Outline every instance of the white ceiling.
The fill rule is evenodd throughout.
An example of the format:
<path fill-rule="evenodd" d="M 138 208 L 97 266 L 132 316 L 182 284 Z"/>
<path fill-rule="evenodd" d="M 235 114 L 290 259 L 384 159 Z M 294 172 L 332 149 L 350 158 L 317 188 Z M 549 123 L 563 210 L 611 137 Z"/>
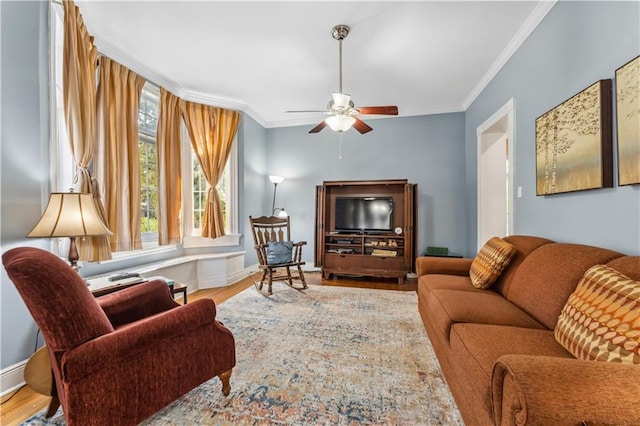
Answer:
<path fill-rule="evenodd" d="M 306 1 L 293 2 L 147 1 L 100 1 L 76 0 L 99 51 L 178 95 L 189 100 L 245 111 L 266 128 L 317 123 L 324 118 L 322 114 L 286 114 L 287 110 L 325 109 L 333 91 L 338 91 L 338 42 L 331 37 L 331 29 L 338 24 L 347 24 L 352 30 L 343 43 L 343 87 L 357 106 L 398 105 L 400 117 L 465 110 L 474 99 L 555 3 L 546 1 L 439 1 L 388 2 L 352 1 L 348 2 Z"/>

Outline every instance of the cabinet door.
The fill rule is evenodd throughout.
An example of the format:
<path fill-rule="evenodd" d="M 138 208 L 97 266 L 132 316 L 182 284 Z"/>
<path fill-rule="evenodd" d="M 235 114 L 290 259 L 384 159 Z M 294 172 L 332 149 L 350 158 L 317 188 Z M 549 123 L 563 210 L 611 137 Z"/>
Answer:
<path fill-rule="evenodd" d="M 417 184 L 409 183 L 405 185 L 404 198 L 405 198 L 404 219 L 404 232 L 403 232 L 405 240 L 404 247 L 404 263 L 407 271 L 412 273 L 415 269 L 414 265 L 415 259 L 415 248 L 417 244 Z"/>
<path fill-rule="evenodd" d="M 326 188 L 324 185 L 316 186 L 316 207 L 315 220 L 316 224 L 315 237 L 315 244 L 314 267 L 320 267 L 324 265 L 325 239 L 324 237 L 325 233 L 326 203 Z"/>

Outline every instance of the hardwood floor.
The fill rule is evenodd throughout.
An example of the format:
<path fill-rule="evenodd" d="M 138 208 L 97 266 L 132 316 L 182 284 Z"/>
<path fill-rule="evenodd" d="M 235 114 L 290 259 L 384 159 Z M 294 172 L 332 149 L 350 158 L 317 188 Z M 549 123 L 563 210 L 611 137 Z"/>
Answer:
<path fill-rule="evenodd" d="M 31 390 L 28 386 L 24 387 L 10 394 L 5 395 L 2 399 L 0 409 L 0 425 L 18 425 L 22 422 L 48 406 L 50 398 L 39 394 Z M 323 279 L 320 272 L 307 272 L 305 275 L 308 285 L 322 285 L 352 287 L 388 290 L 417 291 L 417 280 L 413 278 L 406 279 L 404 285 L 398 285 L 396 279 L 386 279 L 359 277 L 341 277 L 334 279 Z M 197 291 L 188 295 L 188 301 L 193 301 L 205 298 L 213 299 L 216 304 L 220 304 L 249 287 L 258 279 L 259 275 L 255 274 L 229 286 L 202 290 Z"/>

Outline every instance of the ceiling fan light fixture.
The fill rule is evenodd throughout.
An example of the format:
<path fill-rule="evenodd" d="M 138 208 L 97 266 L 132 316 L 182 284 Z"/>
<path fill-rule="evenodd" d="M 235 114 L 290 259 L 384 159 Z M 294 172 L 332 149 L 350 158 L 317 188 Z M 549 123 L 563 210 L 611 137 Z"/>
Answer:
<path fill-rule="evenodd" d="M 339 108 L 346 109 L 350 107 L 350 102 L 351 96 L 347 94 L 344 94 L 335 92 L 333 93 L 332 94 L 333 102 L 334 106 Z"/>
<path fill-rule="evenodd" d="M 354 117 L 346 115 L 334 115 L 334 116 L 327 117 L 325 121 L 333 131 L 339 132 L 343 132 L 350 129 L 356 121 Z"/>

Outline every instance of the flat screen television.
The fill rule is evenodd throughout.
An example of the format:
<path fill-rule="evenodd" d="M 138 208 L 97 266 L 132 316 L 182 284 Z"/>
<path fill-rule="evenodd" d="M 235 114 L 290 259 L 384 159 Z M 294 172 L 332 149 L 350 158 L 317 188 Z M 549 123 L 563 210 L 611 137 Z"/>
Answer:
<path fill-rule="evenodd" d="M 336 199 L 334 223 L 336 232 L 380 233 L 383 232 L 391 232 L 393 229 L 393 199 L 390 197 L 338 197 Z"/>

